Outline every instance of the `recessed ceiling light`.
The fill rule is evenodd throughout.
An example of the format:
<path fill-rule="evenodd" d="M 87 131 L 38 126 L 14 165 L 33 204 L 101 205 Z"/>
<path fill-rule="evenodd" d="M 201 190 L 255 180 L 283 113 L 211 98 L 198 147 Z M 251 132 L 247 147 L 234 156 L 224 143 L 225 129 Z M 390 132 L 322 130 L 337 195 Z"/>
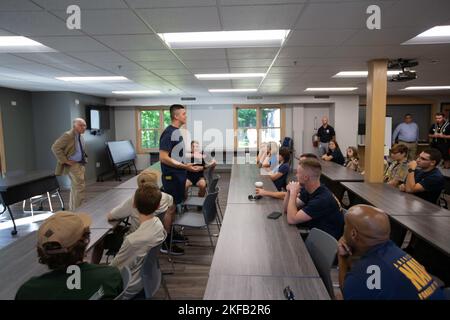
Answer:
<path fill-rule="evenodd" d="M 417 91 L 434 90 L 450 90 L 450 86 L 410 86 L 400 90 L 412 91 L 416 90 Z"/>
<path fill-rule="evenodd" d="M 208 91 L 212 93 L 232 92 L 255 92 L 258 90 L 256 89 L 209 89 Z"/>
<path fill-rule="evenodd" d="M 356 87 L 332 87 L 328 88 L 308 88 L 304 91 L 353 91 L 359 89 Z"/>
<path fill-rule="evenodd" d="M 168 33 L 159 33 L 158 35 L 167 45 L 173 49 L 215 48 L 226 48 L 249 47 L 280 47 L 283 43 L 291 30 L 255 30 L 253 31 L 224 31 L 202 32 Z"/>
<path fill-rule="evenodd" d="M 333 78 L 364 78 L 368 76 L 368 71 L 341 71 L 334 75 Z M 402 72 L 401 70 L 388 70 L 387 72 L 387 76 L 391 76 L 396 75 Z"/>
<path fill-rule="evenodd" d="M 436 26 L 427 30 L 413 38 L 403 43 L 403 45 L 420 44 L 435 44 L 450 43 L 450 25 L 446 25 L 442 26 Z"/>
<path fill-rule="evenodd" d="M 23 36 L 0 36 L 0 52 L 4 53 L 8 52 L 12 53 L 29 52 L 55 52 L 56 50 L 50 48 L 38 42 Z"/>
<path fill-rule="evenodd" d="M 263 78 L 265 75 L 265 73 L 229 73 L 225 74 L 195 74 L 196 77 L 200 80 L 219 80 L 232 79 L 253 78 Z"/>
<path fill-rule="evenodd" d="M 87 82 L 108 81 L 128 81 L 130 80 L 125 77 L 121 76 L 88 76 L 84 77 L 56 77 L 57 81 L 58 80 L 73 82 Z"/>
<path fill-rule="evenodd" d="M 139 91 L 112 91 L 113 94 L 130 95 L 149 95 L 158 94 L 162 92 L 158 90 L 141 90 Z"/>

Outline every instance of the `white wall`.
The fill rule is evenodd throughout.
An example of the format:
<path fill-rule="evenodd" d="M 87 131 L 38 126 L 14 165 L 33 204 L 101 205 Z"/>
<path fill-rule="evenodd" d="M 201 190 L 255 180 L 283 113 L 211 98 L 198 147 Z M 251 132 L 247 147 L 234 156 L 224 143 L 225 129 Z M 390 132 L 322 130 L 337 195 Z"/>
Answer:
<path fill-rule="evenodd" d="M 304 119 L 304 104 L 318 104 L 334 105 L 334 110 L 330 110 L 330 114 L 334 114 L 334 125 L 341 148 L 345 150 L 348 146 L 357 144 L 358 110 L 359 96 L 332 96 L 328 99 L 316 99 L 311 96 L 302 96 L 298 97 L 266 97 L 258 103 L 286 104 L 286 135 L 294 138 L 294 147 L 298 156 L 304 148 L 301 140 L 303 124 L 298 123 L 295 119 Z M 196 102 L 187 106 L 187 114 L 188 118 L 187 129 L 194 130 L 194 121 L 202 121 L 202 134 L 208 129 L 215 128 L 222 132 L 224 141 L 227 129 L 233 129 L 233 104 L 251 104 L 245 97 L 226 97 L 222 98 L 203 98 L 203 104 Z M 119 101 L 112 99 L 107 101 L 107 105 L 115 105 L 115 114 L 116 140 L 126 140 L 131 139 L 136 146 L 135 106 L 151 106 L 170 105 L 176 102 L 173 98 L 161 98 L 159 99 L 131 99 L 127 101 Z M 149 154 L 138 155 L 137 165 L 138 169 L 144 169 L 150 164 Z"/>

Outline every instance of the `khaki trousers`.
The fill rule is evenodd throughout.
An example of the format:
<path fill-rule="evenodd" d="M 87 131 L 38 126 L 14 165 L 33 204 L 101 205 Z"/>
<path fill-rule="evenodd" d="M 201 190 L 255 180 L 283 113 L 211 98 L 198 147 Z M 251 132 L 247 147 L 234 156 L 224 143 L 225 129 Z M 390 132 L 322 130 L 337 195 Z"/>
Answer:
<path fill-rule="evenodd" d="M 71 187 L 69 205 L 69 210 L 73 211 L 77 208 L 80 207 L 85 198 L 85 167 L 78 163 L 76 163 L 69 167 L 69 175 L 71 182 Z"/>
<path fill-rule="evenodd" d="M 398 143 L 398 144 L 402 144 L 407 146 L 408 148 L 408 153 L 407 157 L 408 161 L 416 160 L 417 154 L 417 143 L 411 143 L 399 140 Z"/>

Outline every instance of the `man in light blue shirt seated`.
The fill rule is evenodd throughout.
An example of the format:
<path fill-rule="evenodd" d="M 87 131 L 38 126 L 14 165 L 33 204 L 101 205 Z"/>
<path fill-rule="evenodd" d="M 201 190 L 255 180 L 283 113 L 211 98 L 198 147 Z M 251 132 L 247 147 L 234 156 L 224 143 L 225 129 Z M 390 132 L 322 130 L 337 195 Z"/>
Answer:
<path fill-rule="evenodd" d="M 406 114 L 404 117 L 404 122 L 398 125 L 394 131 L 392 137 L 393 144 L 395 144 L 395 141 L 398 140 L 398 143 L 406 145 L 408 148 L 408 161 L 415 160 L 417 151 L 417 145 L 419 137 L 419 130 L 418 125 L 414 122 L 411 114 Z"/>

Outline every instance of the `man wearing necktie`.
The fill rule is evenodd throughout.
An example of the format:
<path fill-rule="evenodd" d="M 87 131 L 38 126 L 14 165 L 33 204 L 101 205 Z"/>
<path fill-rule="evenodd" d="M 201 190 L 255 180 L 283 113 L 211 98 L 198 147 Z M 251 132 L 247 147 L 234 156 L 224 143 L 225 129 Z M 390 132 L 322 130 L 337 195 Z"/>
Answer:
<path fill-rule="evenodd" d="M 62 136 L 58 138 L 52 146 L 52 151 L 57 159 L 57 164 L 55 172 L 56 175 L 69 175 L 71 182 L 71 186 L 69 208 L 72 211 L 79 207 L 84 200 L 85 196 L 85 165 L 87 161 L 87 158 L 84 140 L 82 136 L 86 129 L 86 122 L 80 118 L 76 118 L 73 122 L 73 126 L 72 130 L 65 132 Z"/>

